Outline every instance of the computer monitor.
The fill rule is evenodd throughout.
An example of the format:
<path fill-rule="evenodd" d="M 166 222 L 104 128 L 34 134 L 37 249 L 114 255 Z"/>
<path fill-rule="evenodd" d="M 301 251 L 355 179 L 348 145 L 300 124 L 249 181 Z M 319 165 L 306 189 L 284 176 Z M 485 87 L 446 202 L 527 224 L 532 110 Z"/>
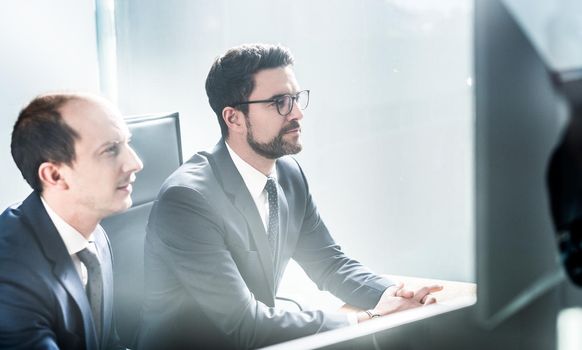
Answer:
<path fill-rule="evenodd" d="M 497 326 L 544 294 L 564 281 L 564 275 L 556 245 L 554 224 L 552 218 L 547 183 L 548 166 L 552 155 L 560 141 L 569 119 L 569 107 L 562 90 L 552 78 L 557 69 L 564 69 L 544 48 L 535 38 L 542 38 L 527 25 L 530 18 L 514 5 L 515 1 L 479 1 L 476 10 L 476 41 L 475 45 L 476 71 L 476 226 L 478 301 L 479 318 L 490 328 Z"/>

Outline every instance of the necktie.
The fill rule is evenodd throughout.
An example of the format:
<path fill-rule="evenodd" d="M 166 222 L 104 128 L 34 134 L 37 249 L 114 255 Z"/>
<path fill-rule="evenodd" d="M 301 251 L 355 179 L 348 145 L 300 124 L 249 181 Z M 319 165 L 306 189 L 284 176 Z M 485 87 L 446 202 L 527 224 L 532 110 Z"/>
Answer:
<path fill-rule="evenodd" d="M 268 194 L 269 210 L 268 228 L 267 233 L 269 242 L 274 256 L 276 251 L 276 245 L 279 233 L 279 211 L 277 189 L 276 180 L 272 177 L 268 177 L 267 182 L 265 188 Z"/>
<path fill-rule="evenodd" d="M 92 310 L 93 318 L 97 333 L 97 338 L 99 339 L 101 332 L 101 314 L 102 306 L 103 284 L 100 262 L 95 254 L 87 248 L 84 249 L 76 254 L 87 269 L 88 275 L 88 281 L 86 291 Z"/>

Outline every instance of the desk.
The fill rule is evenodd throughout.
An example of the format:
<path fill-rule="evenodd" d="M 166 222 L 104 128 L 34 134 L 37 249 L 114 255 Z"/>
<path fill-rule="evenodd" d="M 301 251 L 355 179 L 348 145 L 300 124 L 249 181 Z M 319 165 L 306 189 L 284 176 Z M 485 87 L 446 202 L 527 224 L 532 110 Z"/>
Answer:
<path fill-rule="evenodd" d="M 415 277 L 391 275 L 382 275 L 394 281 L 404 283 L 405 288 L 409 290 L 415 291 L 423 286 L 435 285 L 442 285 L 444 290 L 431 294 L 437 299 L 437 303 L 444 305 L 455 305 L 459 299 L 472 299 L 476 298 L 476 284 L 472 283 L 453 281 L 433 279 Z M 343 305 L 339 310 L 343 312 L 356 312 L 360 310 L 349 305 Z"/>
<path fill-rule="evenodd" d="M 438 303 L 436 304 L 404 311 L 389 315 L 360 324 L 302 338 L 278 344 L 265 348 L 273 350 L 308 349 L 346 347 L 338 344 L 359 338 L 364 338 L 382 331 L 453 311 L 468 308 L 476 303 L 476 284 L 472 283 L 413 277 L 406 276 L 384 275 L 392 280 L 404 283 L 407 288 L 413 290 L 425 285 L 439 284 L 444 286 L 443 290 L 434 294 Z M 338 309 L 343 312 L 354 312 L 358 310 L 345 305 Z M 325 292 L 321 292 L 321 298 L 325 297 Z"/>

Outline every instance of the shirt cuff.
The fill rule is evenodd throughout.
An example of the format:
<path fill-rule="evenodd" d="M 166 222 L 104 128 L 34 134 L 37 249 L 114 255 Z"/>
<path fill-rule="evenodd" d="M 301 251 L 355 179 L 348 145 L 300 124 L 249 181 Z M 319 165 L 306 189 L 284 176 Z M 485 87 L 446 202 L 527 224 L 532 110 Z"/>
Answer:
<path fill-rule="evenodd" d="M 357 325 L 358 323 L 358 318 L 357 313 L 353 312 L 355 313 L 348 313 L 347 315 L 350 326 Z"/>

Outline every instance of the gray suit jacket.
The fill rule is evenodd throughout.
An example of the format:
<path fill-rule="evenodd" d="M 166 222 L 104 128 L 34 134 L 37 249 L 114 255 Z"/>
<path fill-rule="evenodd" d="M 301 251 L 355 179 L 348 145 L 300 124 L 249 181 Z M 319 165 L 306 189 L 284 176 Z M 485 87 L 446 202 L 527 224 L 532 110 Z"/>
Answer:
<path fill-rule="evenodd" d="M 312 200 L 304 174 L 295 160 L 289 156 L 277 160 L 280 215 L 280 235 L 276 254 L 272 255 L 264 228 L 255 204 L 232 160 L 222 140 L 210 153 L 202 152 L 195 155 L 166 180 L 152 209 L 147 229 L 145 254 L 146 298 L 139 342 L 141 348 L 192 348 L 198 346 L 211 346 L 215 348 L 254 348 L 349 325 L 345 314 L 332 314 L 319 311 L 291 312 L 274 309 L 274 300 L 281 277 L 290 258 L 295 259 L 322 290 L 328 290 L 347 303 L 366 309 L 374 306 L 385 289 L 394 283 L 373 274 L 358 262 L 345 256 L 328 232 Z"/>

